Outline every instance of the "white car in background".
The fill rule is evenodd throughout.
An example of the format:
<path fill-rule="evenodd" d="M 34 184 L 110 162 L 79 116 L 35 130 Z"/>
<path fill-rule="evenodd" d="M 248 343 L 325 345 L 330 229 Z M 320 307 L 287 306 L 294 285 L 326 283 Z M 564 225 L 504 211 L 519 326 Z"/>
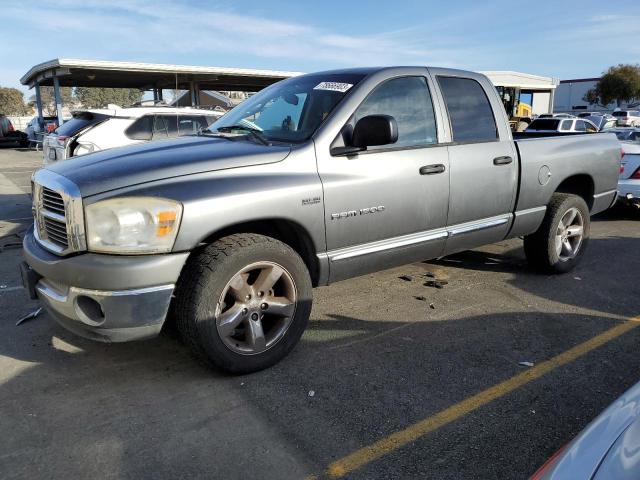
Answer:
<path fill-rule="evenodd" d="M 44 138 L 43 143 L 44 163 L 46 164 L 106 149 L 134 144 L 195 134 L 201 129 L 205 128 L 221 116 L 222 112 L 191 108 L 157 107 L 159 106 L 124 108 L 109 106 L 111 108 L 79 111 L 74 112 L 73 117 Z"/>
<path fill-rule="evenodd" d="M 594 133 L 598 131 L 598 127 L 592 122 L 586 119 L 574 118 L 567 119 L 563 117 L 544 118 L 540 117 L 532 121 L 526 129 L 525 132 L 540 132 L 547 133 L 556 132 L 579 133 Z"/>
<path fill-rule="evenodd" d="M 617 118 L 617 126 L 628 126 L 633 127 L 640 126 L 640 111 L 636 110 L 621 110 L 617 111 L 614 111 L 612 115 Z"/>
<path fill-rule="evenodd" d="M 624 155 L 621 162 L 621 171 L 618 184 L 618 197 L 620 201 L 636 207 L 640 207 L 640 141 L 623 141 L 621 144 Z"/>

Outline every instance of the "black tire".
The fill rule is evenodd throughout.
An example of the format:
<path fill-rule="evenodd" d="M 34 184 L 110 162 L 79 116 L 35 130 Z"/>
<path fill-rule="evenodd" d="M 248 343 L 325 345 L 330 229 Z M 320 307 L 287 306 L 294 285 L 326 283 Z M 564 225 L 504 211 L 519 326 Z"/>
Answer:
<path fill-rule="evenodd" d="M 590 216 L 588 206 L 582 198 L 573 194 L 554 193 L 548 206 L 544 220 L 538 230 L 533 234 L 524 237 L 524 249 L 528 262 L 533 268 L 550 273 L 565 273 L 571 271 L 581 260 L 588 245 L 590 229 Z M 580 245 L 573 257 L 563 259 L 558 255 L 556 247 L 556 234 L 561 220 L 567 212 L 573 208 L 577 209 L 582 216 L 583 226 L 583 237 Z"/>
<path fill-rule="evenodd" d="M 309 273 L 303 260 L 291 247 L 275 239 L 257 234 L 235 234 L 223 238 L 193 254 L 184 268 L 177 286 L 172 307 L 178 330 L 185 342 L 196 356 L 207 364 L 230 373 L 241 374 L 262 370 L 275 364 L 292 351 L 306 328 L 312 307 L 312 286 Z M 247 355 L 238 353 L 230 349 L 224 342 L 218 331 L 215 314 L 219 299 L 228 283 L 242 269 L 257 262 L 273 262 L 283 267 L 289 274 L 294 283 L 297 294 L 294 313 L 284 335 L 273 345 L 263 352 Z"/>

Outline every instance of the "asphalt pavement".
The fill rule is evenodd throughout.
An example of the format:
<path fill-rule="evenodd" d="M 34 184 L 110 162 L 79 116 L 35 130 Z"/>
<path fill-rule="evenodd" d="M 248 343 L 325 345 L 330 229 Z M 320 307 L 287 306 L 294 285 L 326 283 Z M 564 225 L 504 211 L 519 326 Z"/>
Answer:
<path fill-rule="evenodd" d="M 529 269 L 519 240 L 510 240 L 435 261 L 412 264 L 316 289 L 310 326 L 296 350 L 281 363 L 265 371 L 235 378 L 200 366 L 170 330 L 152 341 L 107 345 L 81 339 L 59 327 L 45 313 L 16 327 L 17 319 L 39 307 L 19 285 L 20 239 L 30 222 L 29 176 L 41 163 L 41 152 L 0 149 L 0 479 L 132 478 L 298 479 L 336 477 L 360 479 L 524 479 L 640 377 L 639 328 L 629 322 L 640 315 L 638 272 L 640 268 L 640 213 L 617 208 L 593 219 L 591 240 L 582 264 L 571 274 L 549 277 Z"/>

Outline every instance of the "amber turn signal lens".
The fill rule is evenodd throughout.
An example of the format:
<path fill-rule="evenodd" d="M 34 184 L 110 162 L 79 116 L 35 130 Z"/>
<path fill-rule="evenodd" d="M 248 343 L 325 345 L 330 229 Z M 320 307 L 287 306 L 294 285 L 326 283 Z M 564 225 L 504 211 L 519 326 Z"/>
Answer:
<path fill-rule="evenodd" d="M 175 211 L 163 211 L 158 213 L 158 221 L 156 233 L 158 237 L 164 236 L 170 233 L 174 227 L 177 215 Z"/>

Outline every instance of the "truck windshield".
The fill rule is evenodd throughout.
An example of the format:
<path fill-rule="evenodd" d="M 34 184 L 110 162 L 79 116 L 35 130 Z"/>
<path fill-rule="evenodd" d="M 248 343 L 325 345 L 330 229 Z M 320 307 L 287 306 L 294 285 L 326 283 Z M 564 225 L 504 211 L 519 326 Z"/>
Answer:
<path fill-rule="evenodd" d="M 351 73 L 330 73 L 299 76 L 279 82 L 261 91 L 243 102 L 210 126 L 208 130 L 215 133 L 232 133 L 256 136 L 266 140 L 290 143 L 298 143 L 308 140 L 344 97 L 364 78 L 365 74 Z"/>

